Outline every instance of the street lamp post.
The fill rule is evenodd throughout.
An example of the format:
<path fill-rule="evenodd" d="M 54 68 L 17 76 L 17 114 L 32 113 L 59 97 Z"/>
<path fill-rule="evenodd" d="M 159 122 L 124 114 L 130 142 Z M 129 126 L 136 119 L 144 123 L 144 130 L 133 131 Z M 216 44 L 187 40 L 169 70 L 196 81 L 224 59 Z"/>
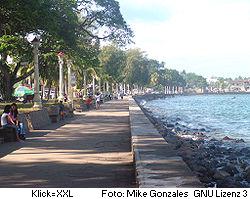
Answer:
<path fill-rule="evenodd" d="M 101 87 L 101 78 L 99 76 L 99 83 L 98 81 L 99 85 L 99 92 L 102 92 Z"/>
<path fill-rule="evenodd" d="M 92 88 L 93 92 L 93 95 L 95 95 L 95 78 L 96 77 L 92 76 L 92 86 L 93 90 Z"/>
<path fill-rule="evenodd" d="M 34 61 L 34 100 L 33 98 L 34 103 L 33 107 L 36 108 L 42 109 L 40 108 L 42 108 L 42 104 L 39 91 L 39 74 L 38 59 L 38 55 L 39 51 L 38 49 L 40 42 L 38 38 L 36 37 L 31 41 L 33 45 Z"/>
<path fill-rule="evenodd" d="M 84 98 L 86 98 L 87 94 L 87 76 L 86 78 L 87 74 L 86 70 L 84 70 Z"/>
<path fill-rule="evenodd" d="M 72 65 L 72 61 L 71 60 L 67 60 L 68 74 L 68 99 L 69 105 L 70 103 L 72 107 L 73 103 L 73 97 L 72 84 L 72 80 L 71 76 L 72 78 L 72 73 L 71 69 Z"/>
<path fill-rule="evenodd" d="M 58 99 L 59 101 L 63 101 L 64 97 L 63 81 L 63 66 L 64 62 L 63 60 L 64 54 L 63 52 L 59 52 L 57 56 L 58 56 L 59 64 L 59 95 Z"/>

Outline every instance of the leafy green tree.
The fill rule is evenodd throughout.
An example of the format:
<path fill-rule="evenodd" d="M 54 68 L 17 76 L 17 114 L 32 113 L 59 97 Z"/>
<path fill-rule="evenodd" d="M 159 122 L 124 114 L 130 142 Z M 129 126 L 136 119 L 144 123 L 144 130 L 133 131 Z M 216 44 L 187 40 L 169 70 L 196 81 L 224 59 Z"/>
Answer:
<path fill-rule="evenodd" d="M 107 45 L 109 46 L 104 46 L 101 50 L 99 57 L 101 68 L 102 66 L 104 70 L 107 75 L 112 77 L 115 82 L 118 83 L 122 81 L 123 81 L 124 78 L 123 71 L 125 67 L 126 61 L 126 56 L 125 52 L 116 46 L 114 45 Z"/>
<path fill-rule="evenodd" d="M 208 86 L 208 84 L 205 78 L 194 73 L 186 73 L 184 76 L 184 78 L 187 83 L 187 88 L 203 88 Z"/>
<path fill-rule="evenodd" d="M 159 83 L 164 86 L 168 86 L 173 87 L 173 86 L 184 87 L 186 85 L 186 81 L 184 79 L 177 70 L 169 69 L 161 69 L 159 72 Z"/>
<path fill-rule="evenodd" d="M 154 71 L 156 72 L 151 73 L 150 76 L 150 80 L 149 85 L 152 86 L 157 86 L 158 85 L 160 76 L 158 72 Z"/>
<path fill-rule="evenodd" d="M 78 11 L 80 11 L 80 17 L 79 15 L 80 21 L 80 30 L 84 32 L 89 36 L 96 39 L 102 39 L 110 41 L 116 41 L 119 45 L 124 45 L 132 42 L 131 38 L 134 36 L 132 31 L 123 18 L 122 14 L 120 13 L 120 9 L 119 2 L 112 0 L 78 0 Z M 98 31 L 92 31 L 93 29 Z"/>
<path fill-rule="evenodd" d="M 59 38 L 64 40 L 68 45 L 71 41 L 73 45 L 76 35 L 76 30 L 78 26 L 78 20 L 76 11 L 77 5 L 75 0 L 60 0 L 56 1 L 52 0 L 31 0 L 2 0 L 0 6 L 0 17 L 1 21 L 0 30 L 0 37 L 3 35 L 13 35 L 17 34 L 25 36 L 29 33 L 35 32 L 39 33 L 48 32 L 53 35 Z"/>
<path fill-rule="evenodd" d="M 32 70 L 29 66 L 31 65 L 27 65 L 24 67 L 22 66 L 22 62 L 26 62 L 26 61 L 31 59 L 32 55 L 32 51 L 31 48 L 26 39 L 23 38 L 18 36 L 5 35 L 1 37 L 0 38 L 0 75 L 5 78 L 1 78 L 0 85 L 0 91 L 4 99 L 9 100 L 12 98 L 13 89 L 13 85 L 29 76 L 33 73 L 33 68 Z"/>
<path fill-rule="evenodd" d="M 91 81 L 93 76 L 97 77 L 97 68 L 100 67 L 100 62 L 98 58 L 99 52 L 100 54 L 99 46 L 99 42 L 93 43 L 84 41 L 84 40 L 85 39 L 81 38 L 77 41 L 76 51 L 75 49 L 71 55 L 71 59 L 73 60 L 74 64 L 74 71 L 76 72 L 77 86 L 79 89 L 83 88 L 84 80 L 83 78 L 86 72 L 87 78 L 87 83 L 91 83 Z"/>
<path fill-rule="evenodd" d="M 216 88 L 220 90 L 223 90 L 227 88 L 228 87 L 229 87 L 231 81 L 233 81 L 229 79 L 231 78 L 227 78 L 219 77 L 216 82 L 212 82 L 208 85 L 214 88 Z"/>
<path fill-rule="evenodd" d="M 158 85 L 159 81 L 159 71 L 164 68 L 165 63 L 163 62 L 160 63 L 159 61 L 153 59 L 149 59 L 148 62 L 149 74 L 150 72 L 149 86 L 154 86 L 154 87 Z"/>
<path fill-rule="evenodd" d="M 129 83 L 130 84 L 136 84 L 140 86 L 144 86 L 148 84 L 150 79 L 150 74 L 148 60 L 144 55 L 144 51 L 143 53 L 140 49 L 131 49 L 126 52 L 127 56 L 126 61 L 126 66 L 124 69 L 125 82 Z"/>
<path fill-rule="evenodd" d="M 131 38 L 133 34 L 131 30 L 124 20 L 120 12 L 119 3 L 114 0 L 45 0 L 2 0 L 0 6 L 0 43 L 1 48 L 0 57 L 0 76 L 6 76 L 9 83 L 1 82 L 2 94 L 6 100 L 11 98 L 12 87 L 13 83 L 24 78 L 32 73 L 32 68 L 23 76 L 16 75 L 22 70 L 21 63 L 22 58 L 26 53 L 26 46 L 31 52 L 31 46 L 28 47 L 28 42 L 24 42 L 25 39 L 28 34 L 35 33 L 41 35 L 44 42 L 48 45 L 41 45 L 41 52 L 46 54 L 39 57 L 42 67 L 46 68 L 42 74 L 45 79 L 50 77 L 45 73 L 54 70 L 56 58 L 52 58 L 57 52 L 62 50 L 78 63 L 86 63 L 83 68 L 83 64 L 76 65 L 81 73 L 85 67 L 92 67 L 98 64 L 96 53 L 98 50 L 101 39 L 109 41 L 115 41 L 122 45 L 131 42 Z M 17 38 L 23 41 L 26 45 L 21 46 L 14 42 L 11 46 L 10 39 L 7 37 Z M 12 58 L 13 54 L 17 57 L 12 65 L 7 62 L 7 56 Z M 32 63 L 32 56 L 29 56 L 25 61 Z M 14 53 L 17 47 L 23 53 Z M 54 64 L 50 64 L 53 59 Z M 51 70 L 47 67 L 53 67 Z M 48 39 L 47 43 L 44 41 Z M 54 45 L 49 45 L 50 43 Z"/>
<path fill-rule="evenodd" d="M 21 76 L 17 74 L 21 74 L 24 69 L 21 64 L 23 61 L 32 63 L 33 57 L 31 54 L 31 46 L 25 37 L 30 33 L 39 33 L 40 35 L 49 34 L 58 39 L 56 41 L 62 40 L 69 45 L 73 46 L 76 36 L 75 32 L 77 23 L 77 16 L 72 8 L 74 1 L 56 1 L 50 0 L 46 1 L 38 0 L 31 1 L 25 0 L 2 0 L 0 6 L 0 17 L 1 21 L 0 30 L 0 71 L 1 75 L 6 77 L 7 81 L 1 81 L 1 92 L 5 100 L 9 100 L 12 98 L 13 86 L 15 83 L 24 79 L 33 73 L 33 69 L 27 70 L 28 71 Z M 13 63 L 8 62 L 8 58 L 11 58 Z"/>

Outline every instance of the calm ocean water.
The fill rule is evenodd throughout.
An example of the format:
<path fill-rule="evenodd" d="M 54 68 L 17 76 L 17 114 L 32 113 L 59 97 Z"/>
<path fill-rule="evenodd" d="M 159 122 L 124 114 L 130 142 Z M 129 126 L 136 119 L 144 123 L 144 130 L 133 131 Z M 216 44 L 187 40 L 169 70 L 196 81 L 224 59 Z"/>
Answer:
<path fill-rule="evenodd" d="M 147 102 L 144 106 L 153 112 L 154 116 L 162 118 L 162 119 L 171 123 L 178 121 L 179 124 L 186 126 L 191 129 L 200 129 L 204 128 L 208 130 L 207 135 L 218 139 L 228 136 L 232 138 L 239 139 L 244 139 L 247 145 L 250 145 L 250 94 L 238 94 L 236 95 L 208 95 L 186 96 L 177 96 L 170 98 L 155 100 Z"/>

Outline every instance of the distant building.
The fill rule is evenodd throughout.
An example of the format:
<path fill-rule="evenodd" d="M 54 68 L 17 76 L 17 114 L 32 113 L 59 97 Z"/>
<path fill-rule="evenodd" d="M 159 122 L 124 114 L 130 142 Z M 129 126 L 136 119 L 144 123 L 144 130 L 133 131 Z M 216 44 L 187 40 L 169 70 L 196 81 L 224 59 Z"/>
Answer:
<path fill-rule="evenodd" d="M 231 82 L 230 90 L 232 91 L 239 92 L 249 92 L 250 90 L 250 79 L 246 79 L 244 80 L 235 80 Z"/>

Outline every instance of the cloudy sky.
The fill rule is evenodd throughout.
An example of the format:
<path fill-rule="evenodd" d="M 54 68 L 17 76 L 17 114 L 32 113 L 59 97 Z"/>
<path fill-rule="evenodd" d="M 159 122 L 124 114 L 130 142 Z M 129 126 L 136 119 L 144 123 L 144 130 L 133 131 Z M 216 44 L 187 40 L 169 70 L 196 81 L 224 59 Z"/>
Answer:
<path fill-rule="evenodd" d="M 250 77 L 250 0 L 116 0 L 120 2 L 121 11 L 125 19 L 134 31 L 135 35 L 134 41 L 136 42 L 135 46 L 140 48 L 147 53 L 149 58 L 157 59 L 159 61 L 164 61 L 167 67 L 179 70 L 180 71 L 184 69 L 188 72 L 193 72 L 208 77 L 212 76 L 235 77 L 239 76 Z"/>

